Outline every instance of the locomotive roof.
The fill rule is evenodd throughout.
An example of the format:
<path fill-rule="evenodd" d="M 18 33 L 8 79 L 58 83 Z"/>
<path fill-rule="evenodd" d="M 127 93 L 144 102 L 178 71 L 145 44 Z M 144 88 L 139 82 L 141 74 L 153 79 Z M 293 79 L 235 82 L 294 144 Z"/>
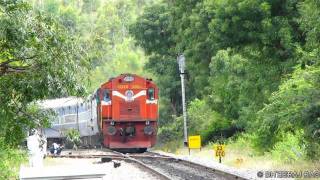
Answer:
<path fill-rule="evenodd" d="M 72 97 L 69 97 L 53 99 L 39 101 L 38 104 L 44 109 L 52 109 L 62 107 L 70 106 L 74 106 L 76 105 L 84 102 L 84 99 L 82 98 L 76 97 L 70 96 Z"/>
<path fill-rule="evenodd" d="M 135 74 L 128 73 L 124 73 L 126 74 L 121 74 L 115 77 L 110 78 L 109 80 L 101 84 L 100 87 L 104 86 L 105 85 L 115 79 L 121 79 L 125 77 L 126 76 L 134 76 L 132 77 L 143 79 L 147 81 L 148 80 L 149 82 L 150 80 L 153 85 L 154 83 L 153 84 L 152 79 L 143 77 L 144 76 L 140 76 Z"/>

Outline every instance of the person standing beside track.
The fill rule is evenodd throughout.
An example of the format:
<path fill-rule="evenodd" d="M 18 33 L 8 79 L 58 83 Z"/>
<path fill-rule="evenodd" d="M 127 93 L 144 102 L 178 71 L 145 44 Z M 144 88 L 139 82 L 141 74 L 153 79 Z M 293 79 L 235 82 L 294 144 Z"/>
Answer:
<path fill-rule="evenodd" d="M 43 159 L 44 155 L 42 151 L 42 148 L 41 139 L 37 130 L 36 129 L 32 129 L 29 134 L 29 136 L 27 139 L 27 143 L 29 159 L 29 165 L 32 167 L 42 167 L 43 165 Z"/>

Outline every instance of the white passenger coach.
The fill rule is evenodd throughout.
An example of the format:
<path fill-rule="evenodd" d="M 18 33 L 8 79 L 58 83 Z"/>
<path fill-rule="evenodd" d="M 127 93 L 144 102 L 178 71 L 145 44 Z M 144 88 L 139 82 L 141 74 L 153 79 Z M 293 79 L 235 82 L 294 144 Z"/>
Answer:
<path fill-rule="evenodd" d="M 41 101 L 39 104 L 42 109 L 47 110 L 53 110 L 55 113 L 57 115 L 51 118 L 51 128 L 44 128 L 44 133 L 48 140 L 48 141 L 52 141 L 63 140 L 66 136 L 67 131 L 70 129 L 75 129 L 79 131 L 84 145 L 96 145 L 99 134 L 99 129 L 98 129 L 96 108 L 97 106 L 95 98 L 91 96 L 87 98 L 70 97 L 55 99 Z"/>

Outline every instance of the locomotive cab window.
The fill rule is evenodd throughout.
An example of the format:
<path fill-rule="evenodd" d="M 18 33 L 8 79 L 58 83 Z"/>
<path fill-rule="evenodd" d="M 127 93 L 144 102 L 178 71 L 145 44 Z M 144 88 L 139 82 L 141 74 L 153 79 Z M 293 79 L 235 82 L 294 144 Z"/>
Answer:
<path fill-rule="evenodd" d="M 103 97 L 104 101 L 110 101 L 111 100 L 110 95 L 110 91 L 108 90 L 104 90 L 104 92 Z"/>
<path fill-rule="evenodd" d="M 147 95 L 148 93 L 148 99 L 150 100 L 154 100 L 155 98 L 155 92 L 154 88 L 149 88 L 148 91 Z"/>

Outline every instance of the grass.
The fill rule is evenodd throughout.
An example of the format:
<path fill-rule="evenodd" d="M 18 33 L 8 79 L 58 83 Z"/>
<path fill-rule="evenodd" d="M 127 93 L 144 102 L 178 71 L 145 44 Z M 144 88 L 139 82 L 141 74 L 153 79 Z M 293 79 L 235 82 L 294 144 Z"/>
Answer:
<path fill-rule="evenodd" d="M 21 164 L 26 163 L 27 163 L 27 153 L 23 150 L 16 148 L 18 149 L 9 148 L 4 146 L 0 146 L 0 179 L 17 179 L 19 170 Z"/>
<path fill-rule="evenodd" d="M 270 153 L 258 154 L 244 139 L 235 141 L 229 141 L 226 146 L 225 155 L 222 159 L 222 164 L 233 167 L 240 170 L 250 170 L 254 171 L 267 170 L 282 170 L 290 171 L 320 170 L 320 161 L 309 161 L 304 159 L 300 159 L 290 162 L 284 161 L 280 159 L 276 158 L 274 154 Z M 190 156 L 196 157 L 210 161 L 217 162 L 218 164 L 219 160 L 215 155 L 215 152 L 213 148 L 214 143 L 209 143 L 200 150 L 194 149 L 190 151 Z M 174 141 L 169 143 L 162 145 L 162 147 L 158 146 L 156 149 L 172 153 L 179 155 L 189 155 L 188 148 L 183 147 L 182 141 Z"/>

